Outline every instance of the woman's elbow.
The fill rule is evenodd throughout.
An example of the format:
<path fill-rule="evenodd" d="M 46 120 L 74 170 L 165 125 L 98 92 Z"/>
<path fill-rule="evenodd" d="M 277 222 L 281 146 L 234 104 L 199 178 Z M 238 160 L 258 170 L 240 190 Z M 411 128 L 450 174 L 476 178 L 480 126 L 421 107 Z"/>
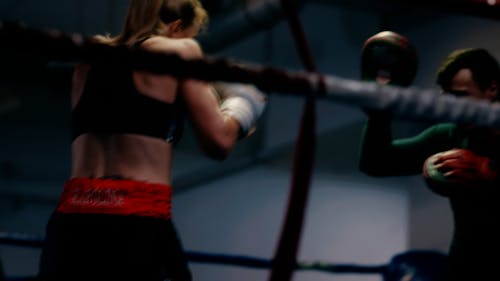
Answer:
<path fill-rule="evenodd" d="M 225 139 L 219 138 L 221 139 L 216 139 L 209 141 L 205 141 L 201 142 L 201 148 L 204 154 L 209 157 L 215 160 L 222 161 L 226 159 L 230 154 L 236 142 L 231 140 Z"/>

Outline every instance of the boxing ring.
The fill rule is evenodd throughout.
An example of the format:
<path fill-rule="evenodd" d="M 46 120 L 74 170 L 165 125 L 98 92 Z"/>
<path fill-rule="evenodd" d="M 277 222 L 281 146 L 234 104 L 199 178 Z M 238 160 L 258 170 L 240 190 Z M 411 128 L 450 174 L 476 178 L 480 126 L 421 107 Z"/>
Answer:
<path fill-rule="evenodd" d="M 381 274 L 385 277 L 390 271 L 392 263 L 377 265 L 332 264 L 317 262 L 300 262 L 296 260 L 297 251 L 307 202 L 315 152 L 315 135 L 316 113 L 315 102 L 319 99 L 350 106 L 389 111 L 398 117 L 406 119 L 467 123 L 490 127 L 500 128 L 500 105 L 442 94 L 433 89 L 405 88 L 347 79 L 317 72 L 306 39 L 296 12 L 287 1 L 282 1 L 301 59 L 304 65 L 305 71 L 294 71 L 222 58 L 208 58 L 201 60 L 184 60 L 174 55 L 154 54 L 138 50 L 133 52 L 127 49 L 99 44 L 80 34 L 66 34 L 56 31 L 37 30 L 11 22 L 0 22 L 0 40 L 7 43 L 1 47 L 14 53 L 35 53 L 47 60 L 73 63 L 82 60 L 126 60 L 136 69 L 174 75 L 181 78 L 188 77 L 210 81 L 221 81 L 250 83 L 269 93 L 296 96 L 305 100 L 295 151 L 288 207 L 276 253 L 272 259 L 187 251 L 190 261 L 201 263 L 215 263 L 271 270 L 270 281 L 290 280 L 295 270 L 315 270 L 333 273 L 346 273 Z M 43 237 L 20 234 L 2 233 L 0 243 L 23 247 L 40 248 L 43 244 Z M 20 277 L 6 280 L 30 280 L 30 277 Z M 422 253 L 431 256 L 443 257 L 438 253 Z"/>
<path fill-rule="evenodd" d="M 446 261 L 446 255 L 438 251 L 426 250 L 414 250 L 394 255 L 388 263 L 368 265 L 364 264 L 336 264 L 319 261 L 296 261 L 292 266 L 292 270 L 297 271 L 316 271 L 331 274 L 378 274 L 387 281 L 396 280 L 407 273 L 407 268 L 418 268 L 421 272 L 419 277 L 434 278 L 442 273 L 441 271 Z M 216 264 L 228 266 L 234 266 L 262 270 L 272 269 L 275 264 L 274 260 L 251 256 L 193 251 L 185 251 L 189 261 L 194 263 L 209 264 Z M 10 233 L 0 232 L 0 245 L 8 245 L 17 247 L 32 248 L 38 249 L 44 246 L 44 237 L 21 233 Z M 3 276 L 0 265 L 1 281 L 36 281 L 36 278 L 31 276 L 23 276 L 9 277 Z"/>

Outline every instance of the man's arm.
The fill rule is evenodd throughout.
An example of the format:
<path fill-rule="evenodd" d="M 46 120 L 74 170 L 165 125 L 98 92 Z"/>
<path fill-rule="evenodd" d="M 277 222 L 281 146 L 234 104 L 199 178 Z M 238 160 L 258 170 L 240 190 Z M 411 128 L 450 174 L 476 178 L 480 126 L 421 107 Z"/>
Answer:
<path fill-rule="evenodd" d="M 420 174 L 422 171 L 422 165 L 427 158 L 431 155 L 438 152 L 450 149 L 459 145 L 459 139 L 454 132 L 456 126 L 452 124 L 440 124 L 432 126 L 415 136 L 407 138 L 397 139 L 393 140 L 391 129 L 391 118 L 388 114 L 382 113 L 376 113 L 376 115 L 370 114 L 362 135 L 361 146 L 359 158 L 359 167 L 361 171 L 371 176 L 381 177 L 388 176 L 399 176 Z"/>

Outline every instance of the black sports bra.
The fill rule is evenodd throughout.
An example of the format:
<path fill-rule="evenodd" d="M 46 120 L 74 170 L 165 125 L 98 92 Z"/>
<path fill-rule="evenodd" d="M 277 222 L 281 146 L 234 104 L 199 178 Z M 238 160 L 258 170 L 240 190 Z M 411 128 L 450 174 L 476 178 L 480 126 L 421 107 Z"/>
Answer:
<path fill-rule="evenodd" d="M 184 110 L 180 97 L 173 103 L 166 103 L 142 94 L 137 90 L 133 81 L 131 67 L 123 63 L 102 63 L 91 65 L 82 94 L 78 103 L 72 111 L 72 134 L 73 140 L 82 134 L 87 133 L 107 134 L 114 133 L 127 133 L 144 135 L 164 139 L 169 142 L 177 142 L 182 135 L 184 116 Z"/>

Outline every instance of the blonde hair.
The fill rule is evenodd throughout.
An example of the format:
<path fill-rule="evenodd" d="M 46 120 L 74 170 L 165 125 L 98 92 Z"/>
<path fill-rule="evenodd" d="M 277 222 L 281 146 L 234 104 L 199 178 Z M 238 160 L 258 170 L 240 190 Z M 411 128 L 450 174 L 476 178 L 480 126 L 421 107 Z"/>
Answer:
<path fill-rule="evenodd" d="M 160 34 L 160 32 L 165 25 L 175 20 L 181 19 L 181 27 L 185 29 L 197 24 L 200 28 L 204 28 L 208 23 L 208 15 L 206 11 L 199 0 L 131 0 L 129 5 L 127 17 L 122 32 L 117 37 L 101 36 L 96 36 L 96 40 L 113 45 L 123 45 L 131 46 L 141 40 L 150 36 Z"/>

